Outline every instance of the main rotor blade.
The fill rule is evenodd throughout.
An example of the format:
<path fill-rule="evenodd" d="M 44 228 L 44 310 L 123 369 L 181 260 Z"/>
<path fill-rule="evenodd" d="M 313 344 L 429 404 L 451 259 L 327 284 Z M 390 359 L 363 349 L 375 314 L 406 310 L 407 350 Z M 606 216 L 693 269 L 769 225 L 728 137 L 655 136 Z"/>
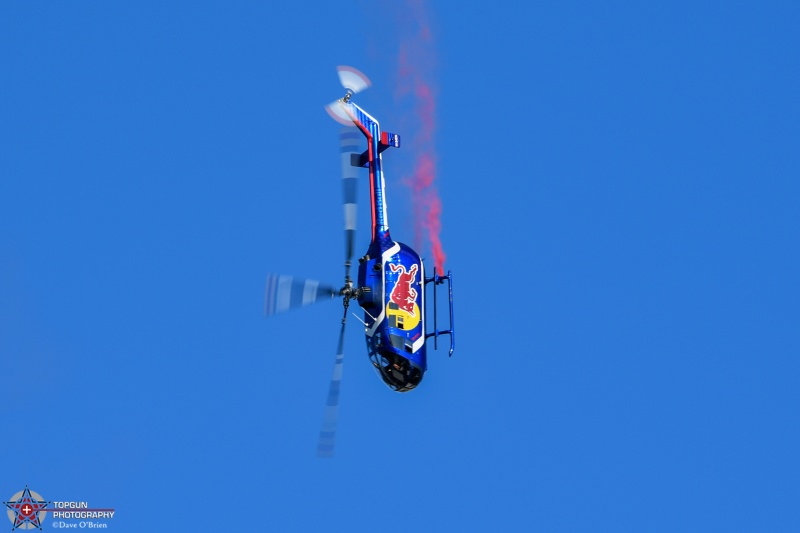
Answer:
<path fill-rule="evenodd" d="M 274 274 L 267 274 L 265 297 L 265 315 L 272 315 L 308 305 L 321 301 L 329 300 L 337 296 L 339 291 L 330 286 L 321 284 L 319 281 Z"/>
<path fill-rule="evenodd" d="M 338 416 L 338 409 L 340 394 L 340 387 L 342 375 L 345 325 L 343 321 L 340 333 L 338 348 L 332 377 L 329 388 L 322 428 L 320 432 L 317 453 L 318 457 L 328 458 L 333 457 L 334 453 L 336 431 Z"/>
<path fill-rule="evenodd" d="M 351 154 L 360 154 L 359 145 L 360 135 L 356 130 L 342 128 L 340 135 L 340 142 L 343 194 L 345 241 L 345 263 L 346 277 L 349 277 L 351 263 L 354 252 L 355 233 L 357 221 L 357 172 L 358 168 L 353 166 L 351 160 Z"/>

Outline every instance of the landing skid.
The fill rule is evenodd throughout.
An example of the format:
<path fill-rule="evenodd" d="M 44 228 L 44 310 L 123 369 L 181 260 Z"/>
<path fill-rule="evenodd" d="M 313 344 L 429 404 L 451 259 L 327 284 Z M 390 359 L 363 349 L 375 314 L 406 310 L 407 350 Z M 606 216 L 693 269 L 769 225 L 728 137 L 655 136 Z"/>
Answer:
<path fill-rule="evenodd" d="M 452 272 L 449 270 L 446 276 L 442 276 L 438 275 L 434 266 L 433 277 L 425 279 L 425 284 L 434 283 L 433 291 L 434 313 L 433 321 L 434 325 L 434 331 L 426 334 L 426 338 L 434 337 L 434 348 L 438 350 L 438 335 L 450 335 L 450 343 L 449 356 L 452 356 L 454 349 L 454 324 L 453 301 L 452 276 Z M 448 288 L 449 310 L 449 329 L 443 330 L 438 330 L 437 317 L 437 286 L 442 284 L 447 281 Z"/>

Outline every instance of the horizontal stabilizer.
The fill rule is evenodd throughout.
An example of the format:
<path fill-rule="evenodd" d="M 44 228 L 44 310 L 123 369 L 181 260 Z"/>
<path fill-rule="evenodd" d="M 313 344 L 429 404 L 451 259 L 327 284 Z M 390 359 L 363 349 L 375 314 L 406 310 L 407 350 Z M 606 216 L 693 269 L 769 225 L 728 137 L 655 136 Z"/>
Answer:
<path fill-rule="evenodd" d="M 389 147 L 400 148 L 400 135 L 387 132 L 382 132 L 379 151 L 383 152 L 382 151 Z"/>
<path fill-rule="evenodd" d="M 400 148 L 400 135 L 386 132 L 381 132 L 381 140 L 378 147 L 378 153 L 381 153 L 390 147 Z M 367 150 L 360 154 L 351 154 L 351 165 L 357 167 L 369 167 L 369 161 L 368 150 Z"/>

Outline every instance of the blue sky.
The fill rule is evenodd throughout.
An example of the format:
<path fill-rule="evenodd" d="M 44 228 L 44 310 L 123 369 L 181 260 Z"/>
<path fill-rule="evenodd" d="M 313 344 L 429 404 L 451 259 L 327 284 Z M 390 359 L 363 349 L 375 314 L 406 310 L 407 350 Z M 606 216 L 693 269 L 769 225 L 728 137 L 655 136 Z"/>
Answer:
<path fill-rule="evenodd" d="M 396 99 L 399 43 L 416 27 L 404 3 L 324 2 L 271 4 L 254 2 L 105 3 L 95 2 L 6 2 L 0 9 L 0 350 L 4 438 L 0 463 L 1 501 L 27 486 L 51 500 L 75 500 L 118 510 L 109 527 L 119 531 L 321 530 L 694 531 L 793 531 L 800 528 L 798 451 L 800 166 L 800 41 L 797 3 L 685 2 L 434 3 L 425 6 L 434 41 L 430 83 L 437 87 L 435 146 L 446 266 L 454 271 L 458 341 L 454 357 L 432 351 L 424 383 L 409 395 L 390 392 L 370 367 L 358 327 L 348 331 L 336 458 L 319 460 L 315 448 L 336 347 L 341 307 L 332 302 L 266 320 L 262 315 L 265 274 L 278 272 L 338 282 L 341 275 L 342 233 L 337 131 L 322 106 L 341 95 L 334 67 L 351 64 L 369 75 L 374 85 L 357 99 L 389 131 L 408 121 L 409 107 Z M 412 205 L 399 176 L 419 147 L 412 136 L 384 158 L 393 238 L 412 243 Z M 362 216 L 358 247 L 366 249 L 368 220 Z"/>

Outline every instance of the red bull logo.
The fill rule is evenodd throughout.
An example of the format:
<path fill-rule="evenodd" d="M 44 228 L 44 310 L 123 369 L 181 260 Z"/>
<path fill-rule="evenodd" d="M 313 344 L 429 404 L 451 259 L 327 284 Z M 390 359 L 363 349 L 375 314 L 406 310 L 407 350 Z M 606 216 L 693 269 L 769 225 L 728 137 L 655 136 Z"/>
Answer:
<path fill-rule="evenodd" d="M 403 264 L 397 265 L 390 262 L 389 266 L 393 273 L 401 272 L 390 295 L 391 302 L 395 303 L 399 308 L 415 317 L 415 303 L 418 293 L 412 286 L 415 282 L 418 265 L 414 264 L 408 272 Z"/>

